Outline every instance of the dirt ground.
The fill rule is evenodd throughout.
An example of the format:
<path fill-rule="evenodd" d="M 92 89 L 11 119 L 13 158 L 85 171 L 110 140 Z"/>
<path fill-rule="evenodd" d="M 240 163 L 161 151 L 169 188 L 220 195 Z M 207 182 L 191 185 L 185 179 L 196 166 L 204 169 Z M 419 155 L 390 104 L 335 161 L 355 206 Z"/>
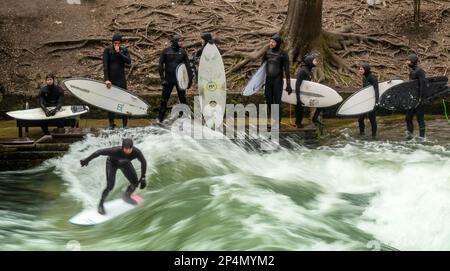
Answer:
<path fill-rule="evenodd" d="M 0 95 L 23 93 L 34 95 L 43 84 L 45 74 L 49 71 L 54 71 L 59 79 L 80 76 L 102 80 L 102 51 L 109 44 L 114 31 L 120 31 L 126 38 L 125 46 L 130 49 L 133 62 L 127 71 L 130 89 L 138 93 L 145 93 L 159 91 L 158 61 L 161 50 L 169 45 L 169 37 L 176 32 L 188 37 L 185 43 L 190 57 L 198 49 L 200 32 L 211 31 L 223 53 L 226 70 L 230 71 L 237 63 L 268 42 L 268 38 L 279 30 L 287 14 L 287 0 L 173 0 L 136 0 L 3 0 L 0 12 Z M 364 0 L 324 0 L 323 28 L 328 31 L 363 35 L 365 39 L 354 39 L 333 50 L 337 55 L 341 56 L 347 65 L 355 69 L 362 61 L 371 63 L 381 79 L 407 78 L 408 70 L 404 64 L 405 56 L 412 51 L 418 52 L 428 76 L 449 75 L 450 57 L 450 1 L 424 0 L 422 6 L 422 18 L 420 30 L 414 29 L 412 1 L 398 0 L 385 1 L 388 6 L 368 7 Z M 260 64 L 259 60 L 250 62 L 236 72 L 229 72 L 227 78 L 231 90 L 237 91 Z M 331 80 L 327 83 L 338 89 L 358 87 L 361 80 L 354 74 L 355 80 L 349 83 Z M 68 4 L 77 1 L 82 4 Z"/>

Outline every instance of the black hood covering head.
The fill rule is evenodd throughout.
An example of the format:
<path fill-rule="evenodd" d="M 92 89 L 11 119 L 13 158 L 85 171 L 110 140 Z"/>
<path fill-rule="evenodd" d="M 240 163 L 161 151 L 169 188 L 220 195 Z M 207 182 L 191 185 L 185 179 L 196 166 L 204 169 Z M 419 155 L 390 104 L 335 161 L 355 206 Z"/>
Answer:
<path fill-rule="evenodd" d="M 407 59 L 411 61 L 411 64 L 408 66 L 413 67 L 417 66 L 418 62 L 418 56 L 415 54 L 412 54 L 408 55 Z"/>
<path fill-rule="evenodd" d="M 123 40 L 122 35 L 119 33 L 115 33 L 112 38 L 112 42 L 115 43 L 113 42 L 118 41 L 122 42 Z"/>
<path fill-rule="evenodd" d="M 279 50 L 283 41 L 280 35 L 278 34 L 276 34 L 272 36 L 271 39 L 276 41 L 277 44 L 275 48 L 272 48 L 275 50 Z"/>
<path fill-rule="evenodd" d="M 178 49 L 181 47 L 178 44 L 179 41 L 183 41 L 184 39 L 185 38 L 180 35 L 177 34 L 173 35 L 171 42 L 172 43 L 172 47 L 176 49 Z"/>
<path fill-rule="evenodd" d="M 364 70 L 364 75 L 366 75 L 370 73 L 371 73 L 371 69 L 370 65 L 366 63 L 362 63 L 360 67 L 362 67 Z"/>
<path fill-rule="evenodd" d="M 46 77 L 46 79 L 50 78 L 54 80 L 55 78 L 55 77 L 54 73 L 50 72 L 46 75 L 45 79 Z"/>
<path fill-rule="evenodd" d="M 201 34 L 201 38 L 207 43 L 212 43 L 213 41 L 212 34 L 208 32 L 205 32 Z"/>
<path fill-rule="evenodd" d="M 133 140 L 128 138 L 124 138 L 126 139 L 123 139 L 122 144 L 122 149 L 127 148 L 132 148 L 133 146 Z"/>
<path fill-rule="evenodd" d="M 308 55 L 306 56 L 304 61 L 305 65 L 306 66 L 310 68 L 316 67 L 315 66 L 313 62 L 313 60 L 317 58 L 315 55 L 311 54 L 312 55 Z"/>
<path fill-rule="evenodd" d="M 46 75 L 45 80 L 46 78 L 46 80 L 50 78 L 53 78 L 51 79 L 55 80 L 55 76 L 54 73 L 50 72 Z M 53 84 L 49 85 L 47 85 L 47 87 L 52 88 L 53 88 L 55 83 L 53 80 Z"/>

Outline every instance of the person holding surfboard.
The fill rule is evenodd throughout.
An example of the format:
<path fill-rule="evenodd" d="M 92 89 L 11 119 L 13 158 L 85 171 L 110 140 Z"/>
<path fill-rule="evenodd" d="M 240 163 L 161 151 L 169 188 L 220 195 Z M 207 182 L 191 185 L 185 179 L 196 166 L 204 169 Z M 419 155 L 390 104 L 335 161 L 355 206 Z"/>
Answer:
<path fill-rule="evenodd" d="M 367 114 L 370 121 L 372 132 L 372 138 L 375 138 L 377 134 L 376 111 L 377 106 L 378 108 L 379 98 L 379 88 L 378 79 L 372 74 L 370 65 L 364 62 L 359 68 L 359 72 L 362 77 L 362 81 L 363 87 L 373 86 L 375 99 L 375 105 L 374 109 L 370 112 L 359 116 L 358 121 L 360 133 L 362 137 L 365 133 L 365 125 L 364 121 Z"/>
<path fill-rule="evenodd" d="M 304 60 L 304 64 L 300 70 L 297 76 L 295 91 L 297 100 L 296 107 L 296 126 L 299 128 L 303 128 L 302 122 L 304 115 L 304 110 L 303 105 L 300 98 L 300 88 L 304 80 L 307 81 L 311 81 L 312 77 L 312 71 L 314 67 L 318 65 L 318 59 L 316 55 L 312 54 L 306 56 Z M 318 119 L 321 112 L 321 108 L 316 108 L 315 112 L 312 119 L 313 123 L 320 124 L 318 125 L 324 126 Z"/>
<path fill-rule="evenodd" d="M 180 103 L 185 104 L 187 103 L 186 98 L 186 90 L 179 87 L 177 83 L 176 70 L 178 66 L 182 63 L 184 63 L 186 67 L 188 73 L 189 81 L 187 88 L 188 90 L 192 84 L 192 72 L 188 56 L 186 52 L 183 48 L 183 44 L 184 38 L 179 35 L 173 35 L 171 42 L 171 46 L 163 50 L 160 56 L 159 67 L 159 71 L 161 80 L 161 84 L 163 88 L 162 93 L 162 97 L 158 120 L 161 122 L 163 121 L 167 110 L 167 104 L 174 86 L 176 87 L 178 96 Z"/>
<path fill-rule="evenodd" d="M 419 99 L 417 104 L 415 108 L 410 109 L 406 111 L 406 121 L 408 134 L 406 138 L 411 139 L 413 135 L 414 126 L 413 121 L 414 114 L 419 125 L 419 136 L 423 138 L 425 135 L 425 131 L 424 108 L 422 102 L 424 97 L 426 85 L 426 76 L 425 72 L 418 64 L 419 60 L 416 54 L 410 54 L 407 58 L 406 63 L 410 69 L 409 78 L 411 80 L 418 80 L 419 87 L 419 91 L 418 95 Z"/>
<path fill-rule="evenodd" d="M 104 49 L 103 56 L 103 60 L 104 78 L 105 84 L 108 89 L 113 85 L 127 90 L 127 85 L 125 73 L 125 64 L 131 64 L 131 59 L 130 55 L 128 51 L 125 47 L 121 47 L 122 37 L 120 33 L 115 33 L 112 38 L 112 47 L 108 47 Z M 109 126 L 110 129 L 114 129 L 116 125 L 115 125 L 114 121 L 115 117 L 115 113 L 108 112 Z M 123 128 L 127 128 L 128 121 L 128 117 L 126 115 L 122 115 Z"/>
<path fill-rule="evenodd" d="M 138 203 L 130 197 L 140 183 L 140 189 L 144 189 L 146 186 L 146 181 L 145 177 L 147 165 L 146 160 L 141 152 L 138 148 L 134 147 L 132 139 L 123 139 L 122 146 L 102 149 L 98 150 L 85 159 L 79 160 L 82 167 L 87 166 L 90 161 L 100 156 L 107 156 L 106 165 L 107 186 L 103 191 L 100 202 L 98 206 L 98 212 L 103 215 L 105 214 L 104 203 L 108 195 L 114 187 L 117 169 L 120 169 L 130 183 L 123 197 L 123 201 L 135 205 Z M 139 180 L 131 161 L 137 158 L 141 164 L 141 177 Z"/>
<path fill-rule="evenodd" d="M 270 38 L 269 44 L 269 48 L 263 56 L 262 63 L 266 63 L 265 97 L 268 108 L 269 115 L 271 115 L 271 104 L 279 104 L 279 122 L 281 122 L 281 115 L 282 111 L 281 100 L 283 89 L 283 70 L 286 78 L 286 82 L 290 82 L 290 78 L 289 57 L 285 51 L 281 49 L 282 39 L 279 34 L 276 34 Z M 286 89 L 289 94 L 293 91 L 289 83 L 286 88 Z"/>
<path fill-rule="evenodd" d="M 198 69 L 196 68 L 198 65 L 203 51 L 205 47 L 208 43 L 210 44 L 214 44 L 213 38 L 211 33 L 207 32 L 203 32 L 201 35 L 200 44 L 201 42 L 201 48 L 196 52 L 194 54 L 191 60 L 192 69 L 193 71 L 193 76 L 194 74 L 196 79 L 198 76 Z"/>
<path fill-rule="evenodd" d="M 55 84 L 55 77 L 53 73 L 49 73 L 46 77 L 46 86 L 41 89 L 39 93 L 39 104 L 42 109 L 47 117 L 53 116 L 60 110 L 63 105 L 64 99 L 64 91 L 62 88 Z M 45 135 L 49 135 L 48 124 L 45 122 L 42 123 L 41 128 Z M 64 119 L 60 119 L 57 124 L 58 129 L 64 129 Z M 53 109 L 48 111 L 47 107 L 56 107 Z"/>

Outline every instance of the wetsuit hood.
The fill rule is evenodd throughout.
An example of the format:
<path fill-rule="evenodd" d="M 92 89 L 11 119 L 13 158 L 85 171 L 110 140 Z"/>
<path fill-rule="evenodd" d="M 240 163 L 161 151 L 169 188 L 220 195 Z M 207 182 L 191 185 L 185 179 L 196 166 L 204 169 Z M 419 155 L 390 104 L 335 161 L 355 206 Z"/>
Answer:
<path fill-rule="evenodd" d="M 113 42 L 118 41 L 122 42 L 122 35 L 119 33 L 115 33 L 112 38 L 112 42 L 115 43 Z"/>
<path fill-rule="evenodd" d="M 125 138 L 127 139 L 123 139 L 122 144 L 122 149 L 127 148 L 131 148 L 133 147 L 133 143 L 132 139 L 131 139 Z"/>
<path fill-rule="evenodd" d="M 178 44 L 178 42 L 183 40 L 185 39 L 181 36 L 176 34 L 174 35 L 173 36 L 171 42 L 172 42 L 172 46 L 174 49 L 178 49 L 181 47 Z"/>
<path fill-rule="evenodd" d="M 306 55 L 305 62 L 305 66 L 306 66 L 312 69 L 312 68 L 316 66 L 314 64 L 313 62 L 316 57 L 313 55 L 308 55 L 307 57 Z"/>
<path fill-rule="evenodd" d="M 273 48 L 273 50 L 279 50 L 281 46 L 282 40 L 281 36 L 278 34 L 276 34 L 272 36 L 271 39 L 276 41 L 277 44 L 276 47 Z"/>
<path fill-rule="evenodd" d="M 371 73 L 371 68 L 369 64 L 365 63 L 364 63 L 362 64 L 361 65 L 361 66 L 364 70 L 364 75 L 366 75 L 370 73 Z"/>
<path fill-rule="evenodd" d="M 213 41 L 211 33 L 207 32 L 205 32 L 201 34 L 201 38 L 206 42 L 204 43 L 213 43 Z"/>
<path fill-rule="evenodd" d="M 407 59 L 411 61 L 411 64 L 409 64 L 410 67 L 414 67 L 417 66 L 418 62 L 418 58 L 416 54 L 412 54 L 408 55 Z"/>
<path fill-rule="evenodd" d="M 50 78 L 53 79 L 53 84 L 51 85 L 47 85 L 48 87 L 53 88 L 54 84 L 55 84 L 54 79 L 55 81 L 55 75 L 52 73 L 48 73 L 45 78 L 46 80 Z"/>
<path fill-rule="evenodd" d="M 54 80 L 55 79 L 55 75 L 52 73 L 48 73 L 45 78 L 48 79 L 50 78 Z"/>

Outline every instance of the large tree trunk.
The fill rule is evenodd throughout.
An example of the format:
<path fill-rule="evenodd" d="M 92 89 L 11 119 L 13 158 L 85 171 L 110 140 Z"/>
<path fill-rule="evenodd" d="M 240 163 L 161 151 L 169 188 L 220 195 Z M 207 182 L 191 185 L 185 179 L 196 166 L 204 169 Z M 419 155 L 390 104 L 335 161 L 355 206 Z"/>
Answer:
<path fill-rule="evenodd" d="M 287 49 L 288 49 L 293 62 L 299 58 L 303 58 L 312 49 L 319 45 L 322 28 L 322 8 L 323 0 L 289 0 L 288 11 L 287 17 L 282 28 L 282 34 L 287 42 Z"/>

